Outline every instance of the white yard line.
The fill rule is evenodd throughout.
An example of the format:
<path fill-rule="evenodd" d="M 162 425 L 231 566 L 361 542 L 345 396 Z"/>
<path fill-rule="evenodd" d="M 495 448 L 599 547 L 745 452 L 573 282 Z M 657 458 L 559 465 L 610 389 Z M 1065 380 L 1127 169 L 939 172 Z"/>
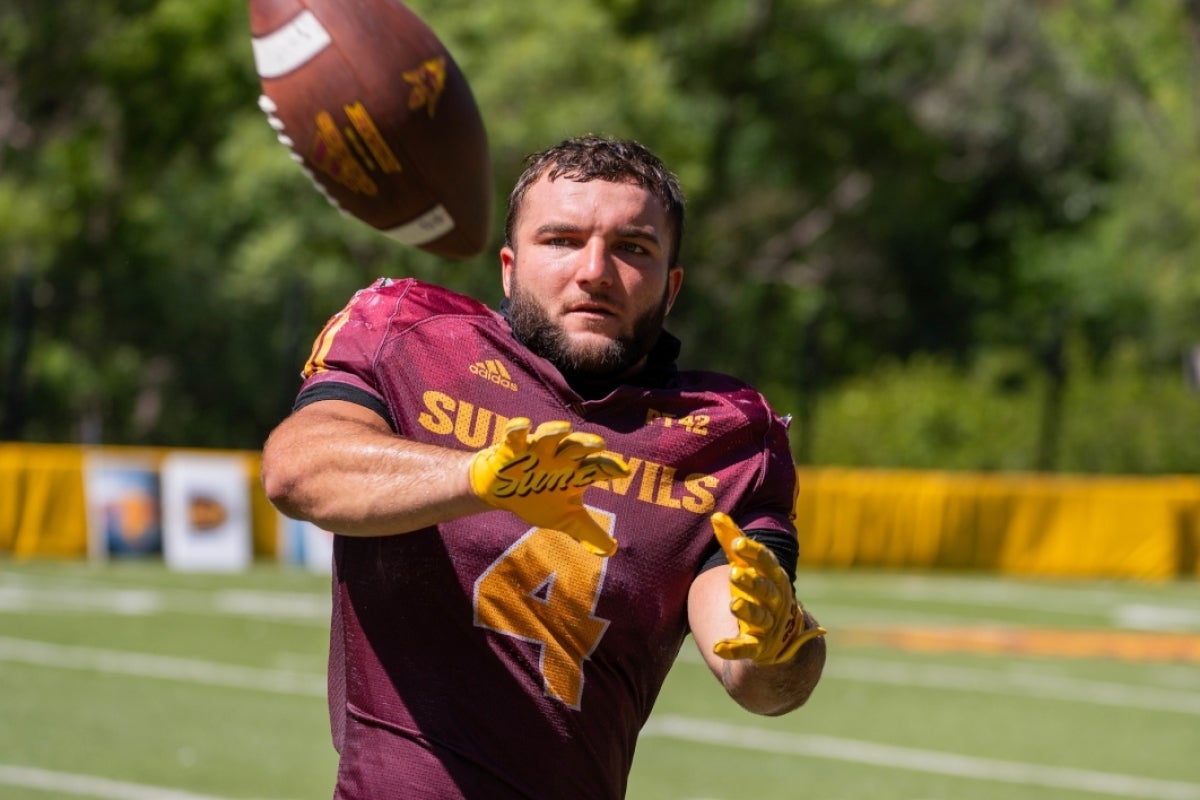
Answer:
<path fill-rule="evenodd" d="M 269 669 L 223 664 L 209 661 L 81 646 L 54 644 L 30 640 L 0 637 L 0 662 L 10 662 L 49 667 L 150 678 L 195 684 L 325 698 L 326 688 L 325 676 L 286 670 Z"/>
<path fill-rule="evenodd" d="M 1118 607 L 1115 613 L 1115 620 L 1120 626 L 1142 630 L 1200 630 L 1200 608 L 1169 606 L 1144 603 L 1140 604 L 1125 604 Z"/>
<path fill-rule="evenodd" d="M 1152 800 L 1200 800 L 1200 784 L 1157 780 L 1127 775 L 971 757 L 949 753 L 883 745 L 859 740 L 798 734 L 722 724 L 714 721 L 671 715 L 655 715 L 642 732 L 647 736 L 740 747 L 766 752 L 827 759 L 982 780 L 1067 789 Z M 313 697 L 325 697 L 324 677 L 315 674 L 229 665 L 199 660 L 0 637 L 0 661 L 157 679 L 203 685 Z M 1123 700 L 1159 710 L 1170 694 L 1177 706 L 1185 697 L 1194 703 L 1196 695 L 1181 692 L 1144 695 L 1137 688 L 1089 681 L 1057 681 L 1051 676 L 1023 676 L 986 670 L 926 668 L 882 662 L 838 660 L 838 667 L 827 677 L 955 688 L 983 691 L 998 679 L 1017 694 L 1032 680 L 1048 682 L 1034 685 L 1038 697 L 1054 688 L 1063 689 L 1061 699 L 1111 703 L 1122 692 L 1129 693 Z M 90 797 L 129 800 L 211 800 L 200 795 L 21 767 L 0 765 L 0 785 L 26 786 Z M 1093 696 L 1112 692 L 1107 701 Z"/>
<path fill-rule="evenodd" d="M 957 608 L 965 606 L 988 607 L 1106 618 L 1119 625 L 1133 623 L 1142 628 L 1158 630 L 1171 629 L 1200 630 L 1200 617 L 1192 590 L 1171 591 L 1183 585 L 1169 585 L 1163 588 L 1127 582 L 1117 582 L 1107 585 L 1096 582 L 1083 582 L 1078 586 L 1048 584 L 1034 579 L 1023 580 L 981 576 L 966 578 L 938 575 L 881 576 L 850 573 L 834 575 L 802 572 L 796 584 L 807 602 L 815 608 L 826 608 L 823 597 L 830 597 L 829 608 L 840 605 L 838 597 L 849 592 L 858 603 L 865 602 L 895 611 L 898 600 L 945 604 Z"/>
<path fill-rule="evenodd" d="M 928 665 L 831 655 L 822 677 L 823 681 L 849 680 L 859 682 L 1027 697 L 1164 712 L 1200 715 L 1200 693 L 1179 689 L 1162 688 L 1014 671 Z M 701 667 L 704 663 L 694 649 L 685 647 L 678 658 L 679 663 Z"/>
<path fill-rule="evenodd" d="M 190 792 L 163 787 L 113 780 L 96 776 L 61 772 L 22 766 L 0 764 L 0 786 L 18 787 L 67 795 L 105 800 L 232 800 L 227 798 Z"/>
<path fill-rule="evenodd" d="M 879 606 L 846 605 L 835 599 L 825 603 L 819 598 L 861 585 L 857 576 L 838 577 L 820 574 L 802 574 L 799 582 L 811 606 L 822 609 L 822 618 L 842 624 L 892 623 L 925 624 L 979 621 L 964 618 L 958 609 L 967 606 L 1039 611 L 1108 620 L 1116 627 L 1144 630 L 1200 631 L 1200 610 L 1185 598 L 1169 597 L 1130 585 L 1069 587 L 983 577 L 966 579 L 949 576 L 898 576 L 857 593 L 860 600 L 879 599 Z M 0 613 L 44 613 L 68 611 L 128 615 L 179 613 L 246 616 L 281 622 L 328 624 L 329 597 L 326 593 L 277 592 L 248 589 L 192 590 L 108 584 L 93 576 L 69 578 L 41 578 L 0 570 Z M 903 601 L 946 604 L 948 613 L 903 608 Z"/>
<path fill-rule="evenodd" d="M 839 657 L 830 659 L 823 678 L 906 686 L 911 686 L 1005 695 L 1019 695 L 1046 699 L 1087 703 L 1153 711 L 1200 715 L 1200 693 L 1093 680 L 1005 671 L 931 665 L 918 665 L 878 660 Z"/>
<path fill-rule="evenodd" d="M 209 591 L 169 590 L 141 588 L 58 586 L 43 584 L 32 586 L 7 582 L 0 584 L 0 613 L 39 614 L 79 613 L 124 616 L 146 616 L 168 614 L 183 614 L 244 617 L 280 622 L 291 622 L 323 626 L 329 623 L 330 599 L 327 594 L 292 592 L 276 592 L 236 589 Z"/>
<path fill-rule="evenodd" d="M 1200 693 L 1099 681 L 1007 671 L 928 665 L 839 657 L 830 661 L 824 679 L 932 688 L 1057 700 L 1200 716 Z M 0 637 L 0 661 L 224 687 L 317 697 L 325 696 L 325 677 L 306 671 L 241 666 L 194 659 Z M 703 664 L 697 654 L 685 648 L 680 661 L 694 665 Z"/>
<path fill-rule="evenodd" d="M 791 733 L 731 725 L 683 716 L 664 715 L 652 717 L 643 729 L 644 736 L 708 744 L 725 748 L 737 747 L 753 751 L 840 761 L 879 767 L 1020 785 L 1073 790 L 1112 796 L 1150 800 L 1200 800 L 1200 784 L 1147 778 L 1129 775 L 983 758 L 833 737 Z"/>
<path fill-rule="evenodd" d="M 1144 583 L 1135 581 L 1076 578 L 1050 578 L 1007 576 L 991 573 L 895 573 L 864 571 L 802 571 L 796 584 L 822 594 L 848 591 L 863 597 L 874 596 L 892 599 L 903 597 L 956 603 L 963 601 L 1060 611 L 1080 609 L 1097 605 L 1109 605 L 1119 602 L 1182 602 L 1196 593 L 1188 584 Z"/>

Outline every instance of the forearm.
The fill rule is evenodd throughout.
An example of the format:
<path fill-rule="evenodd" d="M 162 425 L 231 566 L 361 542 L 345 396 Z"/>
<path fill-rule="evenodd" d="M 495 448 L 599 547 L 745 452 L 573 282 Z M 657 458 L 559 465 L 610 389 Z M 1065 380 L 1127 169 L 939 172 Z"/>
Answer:
<path fill-rule="evenodd" d="M 394 435 L 373 411 L 339 401 L 323 401 L 295 412 L 272 433 L 263 449 L 262 474 L 264 489 L 273 504 L 290 517 L 312 521 L 324 529 L 347 535 L 380 536 L 412 531 L 489 508 L 471 491 L 467 469 L 473 453 L 423 444 Z"/>
<path fill-rule="evenodd" d="M 796 709 L 806 702 L 820 680 L 826 657 L 825 637 L 818 636 L 804 644 L 790 661 L 777 665 L 757 665 L 748 659 L 726 660 L 712 652 L 717 641 L 738 636 L 738 621 L 730 612 L 729 567 L 718 567 L 708 570 L 697 577 L 689 594 L 689 615 L 693 636 L 707 665 L 733 699 L 749 711 L 762 715 L 777 716 Z M 805 628 L 814 628 L 818 622 L 805 612 Z"/>

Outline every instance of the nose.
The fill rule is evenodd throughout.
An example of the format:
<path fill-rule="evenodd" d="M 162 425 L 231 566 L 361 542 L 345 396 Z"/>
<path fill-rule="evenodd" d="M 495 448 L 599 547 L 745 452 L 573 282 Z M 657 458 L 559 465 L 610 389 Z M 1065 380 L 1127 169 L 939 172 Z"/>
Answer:
<path fill-rule="evenodd" d="M 598 239 L 590 239 L 584 247 L 580 249 L 580 261 L 577 267 L 575 279 L 583 287 L 612 285 L 614 264 L 605 242 Z"/>

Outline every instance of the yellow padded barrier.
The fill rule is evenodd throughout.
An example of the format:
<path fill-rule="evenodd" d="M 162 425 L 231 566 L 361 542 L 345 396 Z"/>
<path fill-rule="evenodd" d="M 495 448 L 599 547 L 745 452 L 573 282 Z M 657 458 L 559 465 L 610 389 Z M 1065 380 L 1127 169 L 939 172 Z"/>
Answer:
<path fill-rule="evenodd" d="M 1109 577 L 1152 580 L 1200 576 L 1200 476 L 1100 477 L 825 468 L 801 468 L 796 506 L 802 565 L 840 567 L 980 569 L 1018 575 Z M 0 557 L 86 557 L 87 527 L 82 468 L 87 454 L 140 457 L 157 463 L 172 450 L 160 449 L 0 443 Z M 259 480 L 259 453 L 238 451 L 244 460 L 251 501 L 255 556 L 272 557 L 276 554 L 279 516 L 266 499 Z"/>
<path fill-rule="evenodd" d="M 40 557 L 82 558 L 87 556 L 87 515 L 83 473 L 87 454 L 145 459 L 151 464 L 159 464 L 169 453 L 178 451 L 162 448 L 106 447 L 85 448 L 80 446 L 0 443 L 0 555 L 8 554 L 17 559 Z M 232 451 L 243 459 L 251 506 L 254 552 L 256 556 L 274 556 L 277 548 L 278 515 L 266 498 L 259 479 L 260 458 L 257 452 Z M 215 453 L 231 451 L 205 451 Z"/>
<path fill-rule="evenodd" d="M 82 468 L 84 451 L 81 447 L 45 445 L 17 445 L 0 443 L 0 552 L 8 552 L 18 559 L 35 556 L 74 557 L 86 554 L 86 517 Z"/>
<path fill-rule="evenodd" d="M 800 470 L 796 520 L 802 539 L 801 563 L 812 566 L 850 566 L 982 569 L 1022 575 L 1110 577 L 1154 580 L 1200 575 L 1200 478 L 1179 476 L 1146 478 L 964 473 L 820 468 Z"/>

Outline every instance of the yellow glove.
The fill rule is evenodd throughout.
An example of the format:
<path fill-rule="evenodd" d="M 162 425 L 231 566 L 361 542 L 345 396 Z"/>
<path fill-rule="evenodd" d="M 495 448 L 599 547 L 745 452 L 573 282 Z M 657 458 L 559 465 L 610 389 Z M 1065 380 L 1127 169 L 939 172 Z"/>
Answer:
<path fill-rule="evenodd" d="M 617 550 L 617 542 L 589 515 L 582 502 L 583 491 L 594 482 L 629 475 L 629 468 L 621 459 L 603 452 L 606 443 L 597 435 L 572 431 L 568 422 L 546 422 L 530 433 L 530 419 L 514 418 L 507 423 L 502 441 L 479 452 L 470 463 L 470 483 L 475 494 L 492 506 L 509 511 L 533 525 L 563 532 L 580 542 L 589 552 L 608 557 Z"/>
<path fill-rule="evenodd" d="M 803 608 L 795 598 L 791 582 L 773 553 L 762 544 L 746 536 L 727 514 L 716 512 L 711 519 L 713 528 L 730 564 L 731 611 L 738 620 L 739 634 L 736 638 L 721 640 L 714 645 L 714 652 L 723 659 L 732 660 L 748 658 L 757 664 L 778 664 L 791 660 L 806 642 L 827 632 L 820 625 L 806 630 Z"/>

